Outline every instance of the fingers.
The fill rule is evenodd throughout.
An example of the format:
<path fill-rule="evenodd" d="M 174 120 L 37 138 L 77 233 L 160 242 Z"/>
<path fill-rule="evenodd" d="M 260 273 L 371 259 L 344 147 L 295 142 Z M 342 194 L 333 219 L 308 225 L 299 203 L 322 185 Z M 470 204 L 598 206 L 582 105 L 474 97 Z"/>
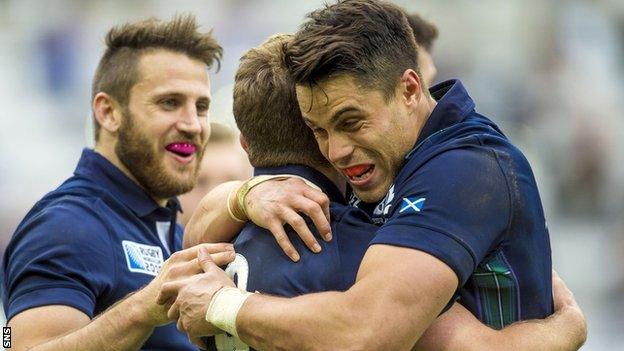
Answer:
<path fill-rule="evenodd" d="M 179 308 L 177 301 L 172 304 L 167 313 L 167 318 L 168 316 L 169 320 L 177 320 L 179 317 Z"/>
<path fill-rule="evenodd" d="M 566 306 L 576 306 L 577 304 L 573 294 L 571 290 L 567 286 L 557 273 L 553 269 L 552 274 L 552 287 L 553 299 L 555 310 L 559 310 Z"/>
<path fill-rule="evenodd" d="M 268 228 L 272 233 L 281 249 L 289 256 L 289 258 L 295 262 L 299 261 L 300 257 L 298 253 L 293 246 L 284 230 L 281 222 L 277 221 L 273 221 L 268 224 Z"/>
<path fill-rule="evenodd" d="M 169 281 L 177 278 L 190 276 L 201 272 L 202 271 L 197 258 L 195 258 L 187 262 L 180 262 L 171 264 L 168 268 L 166 272 L 163 272 L 165 279 Z"/>
<path fill-rule="evenodd" d="M 572 292 L 558 274 L 553 269 L 552 274 L 552 286 L 553 300 L 555 309 L 554 313 L 551 317 L 565 318 L 566 322 L 563 326 L 572 332 L 568 333 L 575 339 L 572 339 L 573 343 L 569 349 L 577 350 L 584 344 L 587 338 L 587 322 L 583 312 L 577 302 Z"/>
<path fill-rule="evenodd" d="M 195 259 L 197 257 L 197 253 L 200 247 L 203 247 L 207 249 L 209 253 L 214 253 L 230 251 L 234 251 L 233 245 L 230 243 L 202 243 L 204 244 L 197 245 L 184 250 L 173 253 L 169 259 L 169 260 L 173 262 L 188 261 Z"/>
<path fill-rule="evenodd" d="M 318 203 L 307 198 L 301 198 L 293 207 L 296 211 L 304 214 L 311 218 L 316 228 L 323 238 L 323 239 L 327 241 L 331 240 L 331 234 L 330 225 L 326 218 L 324 211 Z M 312 251 L 317 252 L 308 243 L 302 235 L 303 233 L 293 227 L 306 244 Z M 307 232 L 311 232 L 304 221 L 305 229 Z M 313 236 L 313 244 L 318 244 Z M 297 216 L 301 217 L 297 212 Z"/>
<path fill-rule="evenodd" d="M 216 263 L 213 260 L 210 253 L 207 248 L 203 247 L 200 247 L 198 251 L 198 261 L 200 266 L 204 272 L 207 272 L 214 267 Z"/>
<path fill-rule="evenodd" d="M 200 348 L 200 349 L 205 350 L 207 349 L 207 343 L 205 342 L 203 337 L 195 337 L 189 336 L 189 341 L 193 344 Z"/>
<path fill-rule="evenodd" d="M 308 188 L 304 191 L 303 195 L 314 203 L 319 207 L 314 207 L 310 209 L 301 208 L 300 210 L 312 219 L 314 224 L 322 237 L 325 241 L 330 241 L 332 237 L 330 222 L 330 209 L 329 211 L 330 203 L 329 198 L 322 192 L 312 188 Z"/>
<path fill-rule="evenodd" d="M 329 221 L 329 206 L 330 202 L 328 197 L 321 191 L 311 187 L 298 178 L 291 178 L 284 182 L 289 182 L 293 188 L 293 191 L 288 193 L 283 204 L 298 212 L 300 212 L 311 218 L 322 238 L 327 241 L 331 240 L 331 229 Z M 308 241 L 301 236 L 307 234 L 296 229 L 297 232 L 302 238 L 306 244 L 312 251 L 316 252 L 308 239 Z M 309 228 L 305 230 L 309 233 Z M 316 243 L 316 239 L 313 239 L 314 243 Z"/>
<path fill-rule="evenodd" d="M 187 280 L 177 280 L 179 281 L 167 282 L 162 285 L 160 291 L 157 297 L 157 304 L 163 305 L 169 301 L 174 301 L 178 294 L 179 290 L 187 284 Z"/>
<path fill-rule="evenodd" d="M 224 252 L 221 252 L 213 254 L 209 254 L 209 256 L 211 256 L 212 261 L 218 266 L 224 266 L 228 264 L 234 260 L 236 256 L 235 252 L 233 251 L 228 251 Z M 200 267 L 202 266 L 198 264 Z"/>
<path fill-rule="evenodd" d="M 329 219 L 329 198 L 322 192 L 310 186 L 300 179 L 294 177 L 290 178 L 268 181 L 258 185 L 249 191 L 245 198 L 248 216 L 254 223 L 271 231 L 282 249 L 293 261 L 298 261 L 300 257 L 284 231 L 283 224 L 287 223 L 292 226 L 308 248 L 314 252 L 319 252 L 321 247 L 305 221 L 303 215 L 310 217 L 324 240 L 329 241 L 332 237 Z"/>
<path fill-rule="evenodd" d="M 560 280 L 561 280 L 561 279 L 558 273 L 553 269 L 552 270 L 552 277 L 553 281 Z"/>
<path fill-rule="evenodd" d="M 301 215 L 291 209 L 287 208 L 282 208 L 282 216 L 285 222 L 291 226 L 297 233 L 302 240 L 310 250 L 316 253 L 320 252 L 321 248 L 316 239 L 308 227 L 306 222 Z"/>
<path fill-rule="evenodd" d="M 229 251 L 234 251 L 233 244 L 229 243 L 204 243 L 196 246 L 198 250 L 201 248 L 205 248 L 207 252 L 211 254 Z"/>
<path fill-rule="evenodd" d="M 214 267 L 222 266 L 232 262 L 235 258 L 235 251 L 223 251 L 215 253 L 210 253 L 216 249 L 205 245 L 198 245 L 195 250 L 198 257 L 187 262 L 183 262 L 175 263 L 166 269 L 169 271 L 163 273 L 163 282 L 156 300 L 158 304 L 164 304 L 175 299 L 179 291 L 185 284 L 189 283 L 190 278 L 200 273 L 205 272 Z M 219 250 L 224 246 L 216 248 Z"/>

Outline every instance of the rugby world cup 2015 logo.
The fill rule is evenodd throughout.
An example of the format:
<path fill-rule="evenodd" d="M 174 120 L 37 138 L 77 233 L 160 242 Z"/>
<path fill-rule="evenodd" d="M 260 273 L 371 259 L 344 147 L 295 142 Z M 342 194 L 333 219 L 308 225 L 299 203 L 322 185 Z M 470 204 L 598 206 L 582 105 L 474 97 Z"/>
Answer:
<path fill-rule="evenodd" d="M 159 246 L 146 245 L 126 240 L 123 240 L 122 244 L 128 268 L 132 272 L 141 273 L 156 276 L 159 272 L 164 262 L 162 250 Z"/>

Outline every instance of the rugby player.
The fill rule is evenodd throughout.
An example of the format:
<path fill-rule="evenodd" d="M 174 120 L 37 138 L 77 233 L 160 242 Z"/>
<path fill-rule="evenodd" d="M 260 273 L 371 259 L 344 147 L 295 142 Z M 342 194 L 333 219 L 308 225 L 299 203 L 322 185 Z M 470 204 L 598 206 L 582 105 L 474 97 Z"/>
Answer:
<path fill-rule="evenodd" d="M 177 204 L 175 196 L 188 191 L 194 186 L 204 147 L 209 134 L 208 109 L 211 99 L 208 68 L 221 57 L 222 49 L 210 33 L 200 33 L 193 16 L 178 16 L 171 21 L 147 20 L 113 27 L 106 36 L 106 50 L 100 61 L 93 80 L 92 103 L 95 126 L 95 149 L 84 149 L 73 176 L 38 202 L 19 225 L 4 254 L 2 290 L 3 306 L 12 332 L 13 350 L 196 350 L 186 336 L 175 329 L 162 306 L 155 303 L 163 280 L 198 273 L 197 247 L 181 252 L 182 228 L 176 224 Z M 221 265 L 230 262 L 234 257 L 230 244 L 210 244 L 210 248 Z"/>
<path fill-rule="evenodd" d="M 161 298 L 179 295 L 170 312 L 172 317 L 180 316 L 177 326 L 194 336 L 215 333 L 214 325 L 260 348 L 309 349 L 398 349 L 411 348 L 458 289 L 462 301 L 486 323 L 499 329 L 519 319 L 544 317 L 552 312 L 552 295 L 545 296 L 542 290 L 550 291 L 550 268 L 549 253 L 534 262 L 540 269 L 545 259 L 548 263 L 547 278 L 542 271 L 536 272 L 538 283 L 522 281 L 524 285 L 511 287 L 526 294 L 514 297 L 509 291 L 502 291 L 512 305 L 494 305 L 502 313 L 492 316 L 491 305 L 484 315 L 477 311 L 481 306 L 464 286 L 470 278 L 479 293 L 482 286 L 517 279 L 512 271 L 505 270 L 506 258 L 499 256 L 498 248 L 487 235 L 499 229 L 487 227 L 483 217 L 492 212 L 492 226 L 498 226 L 502 220 L 490 204 L 500 205 L 490 187 L 477 183 L 483 179 L 460 171 L 475 171 L 473 162 L 465 162 L 452 150 L 473 149 L 471 144 L 453 144 L 456 148 L 434 150 L 442 140 L 452 142 L 455 135 L 443 135 L 439 119 L 450 119 L 448 127 L 457 124 L 453 132 L 476 133 L 490 143 L 485 145 L 513 151 L 514 162 L 522 161 L 521 154 L 511 147 L 495 125 L 473 112 L 474 107 L 459 82 L 448 82 L 432 89 L 439 101 L 426 97 L 415 69 L 406 68 L 390 86 L 396 92 L 387 101 L 382 93 L 359 81 L 358 70 L 298 82 L 297 95 L 304 116 L 315 132 L 323 153 L 334 165 L 347 157 L 371 158 L 372 163 L 346 168 L 352 186 L 359 197 L 372 203 L 386 197 L 377 216 L 384 225 L 378 231 L 362 262 L 355 285 L 345 292 L 312 294 L 292 299 L 281 299 L 258 295 L 251 296 L 240 290 L 228 287 L 234 284 L 209 262 L 203 261 L 206 275 L 190 278 L 194 283 L 164 285 Z M 357 46 L 359 36 L 369 39 L 375 36 L 365 31 L 370 27 L 385 26 L 374 33 L 392 32 L 367 48 L 374 53 L 382 41 L 401 49 L 382 54 L 380 61 L 388 62 L 386 55 L 410 62 L 410 58 L 401 53 L 410 52 L 405 20 L 400 10 L 384 3 L 346 1 L 312 14 L 314 21 L 341 21 L 347 12 L 349 25 L 336 25 L 337 30 L 358 33 L 345 39 L 338 32 L 336 42 Z M 341 52 L 342 47 L 331 41 L 314 46 L 314 37 L 300 38 L 319 28 L 326 40 L 331 26 L 309 22 L 298 34 L 291 49 L 294 65 L 310 60 L 324 67 L 326 61 L 313 54 L 296 52 L 299 37 L 300 50 L 318 50 L 335 58 L 342 70 L 357 61 L 359 70 L 366 63 L 361 52 Z M 409 167 L 415 159 L 433 176 L 425 194 L 440 194 L 429 213 L 423 210 L 423 200 L 401 192 L 412 191 L 410 182 L 424 182 L 417 170 Z M 343 134 L 352 133 L 362 137 L 361 123 L 379 123 L 391 132 L 381 137 L 370 130 L 381 154 L 375 155 L 370 145 L 356 145 Z M 336 102 L 354 102 L 361 108 L 358 125 L 341 124 L 351 116 L 338 116 L 336 123 L 327 121 L 327 105 L 334 109 Z M 581 317 L 576 320 L 579 332 L 564 340 L 571 349 L 584 341 L 584 322 Z M 537 243 L 548 242 L 544 226 L 539 233 L 540 217 L 536 216 L 517 228 L 500 231 L 505 233 L 537 221 Z M 414 219 L 439 225 L 452 225 L 457 235 L 409 222 Z M 411 151 L 421 133 L 429 157 L 423 160 L 417 150 Z M 457 184 L 468 186 L 454 204 L 445 192 L 456 190 Z M 532 209 L 539 214 L 542 205 L 532 201 L 520 209 L 519 216 Z M 322 142 L 336 135 L 344 145 L 337 150 Z M 469 236 L 476 223 L 482 226 L 484 238 Z M 404 136 L 409 140 L 398 140 L 397 150 L 391 150 L 390 136 Z M 392 182 L 402 167 L 408 174 L 395 178 L 403 182 L 393 191 Z M 523 190 L 536 195 L 531 175 Z M 374 71 L 380 67 L 375 65 L 369 75 L 381 79 L 389 76 Z M 536 287 L 540 294 L 538 301 L 531 301 L 531 289 Z M 478 198 L 468 191 L 486 190 L 486 196 Z M 528 309 L 522 317 L 512 311 L 519 306 Z M 466 167 L 455 174 L 445 164 Z M 470 216 L 455 216 L 457 208 L 463 208 Z M 358 112 L 357 107 L 349 106 L 343 113 Z M 383 124 L 378 115 L 396 122 Z M 486 254 L 488 244 L 495 248 L 492 255 Z M 394 17 L 395 22 L 372 21 Z M 459 117 L 470 119 L 468 125 L 463 125 Z M 496 269 L 482 272 L 474 270 L 482 263 L 481 269 Z M 247 191 L 251 185 L 247 184 L 237 194 Z M 524 338 L 522 342 L 535 342 L 535 338 Z M 447 224 L 436 216 L 449 217 Z M 512 340 L 505 338 L 496 347 Z M 439 140 L 429 139 L 438 132 Z M 398 230 L 398 237 L 387 228 Z M 451 177 L 466 177 L 463 182 Z M 363 27 L 352 29 L 354 22 Z M 518 246 L 519 251 L 527 251 L 526 247 Z M 474 199 L 480 199 L 475 205 L 469 202 Z M 406 166 L 400 161 L 407 156 Z M 206 311 L 208 322 L 203 321 Z"/>
<path fill-rule="evenodd" d="M 275 243 L 268 231 L 249 222 L 234 241 L 237 259 L 226 269 L 230 276 L 236 276 L 238 288 L 274 295 L 289 297 L 321 291 L 345 291 L 354 283 L 358 267 L 369 243 L 377 228 L 362 211 L 347 205 L 341 190 L 344 181 L 317 149 L 313 134 L 295 116 L 301 117 L 298 107 L 291 102 L 295 99 L 294 84 L 286 73 L 283 48 L 292 37 L 288 35 L 278 35 L 246 53 L 242 58 L 236 77 L 234 96 L 235 117 L 242 134 L 241 138 L 251 161 L 256 168 L 256 175 L 290 174 L 299 176 L 317 185 L 330 197 L 331 205 L 332 231 L 337 234 L 331 242 L 323 243 L 323 250 L 317 255 L 303 248 L 303 243 L 297 240 L 292 242 L 302 255 L 299 263 L 293 264 Z M 533 340 L 539 340 L 542 348 L 555 350 L 566 343 L 565 335 L 574 332 L 574 326 L 563 323 L 576 311 L 561 308 L 556 315 L 543 323 L 526 326 L 520 331 L 513 325 L 501 332 L 495 332 L 483 325 L 458 303 L 451 310 L 438 319 L 417 345 L 421 349 L 468 348 L 482 345 L 490 347 L 503 335 L 511 342 L 516 338 L 524 338 L 530 333 Z M 208 350 L 232 350 L 245 347 L 241 340 L 225 334 L 207 340 Z M 553 339 L 541 329 L 542 325 L 560 327 L 555 334 L 558 338 Z M 567 295 L 567 289 L 562 288 L 557 298 L 564 299 Z M 190 281 L 176 282 L 182 286 Z M 291 238 L 296 234 L 289 230 Z"/>

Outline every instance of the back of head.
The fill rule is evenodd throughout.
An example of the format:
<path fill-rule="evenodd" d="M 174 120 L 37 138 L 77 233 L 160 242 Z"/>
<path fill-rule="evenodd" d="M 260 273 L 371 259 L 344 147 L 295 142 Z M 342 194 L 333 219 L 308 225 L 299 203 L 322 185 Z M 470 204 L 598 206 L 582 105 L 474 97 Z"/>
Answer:
<path fill-rule="evenodd" d="M 290 164 L 301 164 L 316 168 L 330 166 L 319 150 L 313 134 L 303 121 L 296 97 L 294 82 L 288 73 L 284 60 L 285 48 L 293 36 L 282 34 L 270 38 L 259 46 L 250 50 L 243 55 L 235 78 L 233 110 L 237 125 L 248 144 L 247 152 L 251 164 L 255 167 L 272 167 Z"/>
<path fill-rule="evenodd" d="M 138 63 L 143 54 L 156 50 L 167 50 L 178 53 L 184 54 L 191 58 L 205 63 L 209 69 L 215 61 L 219 64 L 222 53 L 222 49 L 210 32 L 202 33 L 198 31 L 198 25 L 192 15 L 178 15 L 168 22 L 158 20 L 154 18 L 138 22 L 128 23 L 114 27 L 109 31 L 106 37 L 106 50 L 100 61 L 96 70 L 92 85 L 92 97 L 101 92 L 107 93 L 123 107 L 127 106 L 131 88 L 139 81 Z M 94 120 L 96 142 L 98 139 L 100 125 Z"/>
<path fill-rule="evenodd" d="M 343 0 L 308 14 L 308 19 L 296 34 L 287 52 L 287 59 L 289 70 L 297 84 L 312 84 L 335 75 L 346 74 L 353 76 L 365 87 L 382 91 L 387 99 L 393 96 L 395 87 L 406 68 L 418 71 L 417 51 L 413 33 L 403 10 L 395 5 L 380 0 Z"/>
<path fill-rule="evenodd" d="M 413 32 L 416 43 L 427 51 L 431 52 L 433 47 L 433 43 L 438 36 L 438 30 L 436 26 L 430 22 L 427 21 L 417 14 L 416 13 L 412 13 L 407 15 L 408 22 Z"/>

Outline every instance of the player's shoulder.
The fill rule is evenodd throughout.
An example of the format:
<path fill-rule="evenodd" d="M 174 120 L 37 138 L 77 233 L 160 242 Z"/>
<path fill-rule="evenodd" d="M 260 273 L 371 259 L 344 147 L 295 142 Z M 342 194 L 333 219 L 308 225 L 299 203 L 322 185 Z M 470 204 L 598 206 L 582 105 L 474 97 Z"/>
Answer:
<path fill-rule="evenodd" d="M 11 271 L 22 272 L 21 266 L 54 260 L 61 266 L 73 265 L 81 267 L 87 262 L 94 260 L 103 265 L 109 264 L 113 257 L 110 253 L 111 244 L 110 231 L 97 213 L 98 209 L 76 198 L 69 196 L 62 196 L 46 202 L 39 207 L 34 209 L 20 224 L 13 235 L 5 251 L 4 264 Z"/>
<path fill-rule="evenodd" d="M 62 243 L 71 245 L 81 243 L 88 246 L 99 243 L 103 244 L 108 238 L 109 228 L 103 216 L 103 205 L 101 199 L 80 194 L 59 191 L 48 194 L 33 207 L 18 226 L 11 240 L 12 245 L 19 243 L 37 246 L 43 246 L 47 243 L 55 245 Z"/>
<path fill-rule="evenodd" d="M 400 172 L 395 181 L 396 190 L 423 184 L 443 185 L 447 183 L 453 183 L 462 182 L 465 186 L 470 184 L 477 185 L 483 183 L 483 185 L 492 181 L 500 181 L 504 178 L 498 154 L 489 148 L 474 144 L 469 147 L 465 146 L 445 149 L 424 160 L 409 160 Z"/>
<path fill-rule="evenodd" d="M 454 185 L 460 182 L 465 187 L 489 189 L 500 191 L 505 189 L 509 179 L 513 178 L 514 174 L 531 174 L 531 167 L 523 154 L 502 132 L 495 123 L 474 111 L 465 121 L 433 135 L 406 156 L 406 162 L 396 178 L 395 185 L 398 191 L 405 188 L 422 187 L 423 183 L 438 186 Z"/>
<path fill-rule="evenodd" d="M 91 196 L 83 194 L 69 193 L 60 192 L 48 195 L 35 204 L 35 205 L 25 218 L 30 219 L 44 217 L 46 222 L 81 225 L 80 224 L 90 225 L 94 222 L 101 223 L 101 210 L 104 205 L 102 199 L 97 196 Z M 67 222 L 72 219 L 70 223 Z"/>
<path fill-rule="evenodd" d="M 475 156 L 478 162 L 485 162 L 498 152 L 507 153 L 520 152 L 511 143 L 494 122 L 473 111 L 464 121 L 441 130 L 431 135 L 417 145 L 406 156 L 404 165 L 400 173 L 405 174 L 411 174 L 423 168 L 428 169 L 440 165 L 440 161 L 451 161 L 452 165 L 460 166 L 469 162 L 475 162 Z M 465 153 L 472 154 L 472 158 L 463 159 Z"/>

